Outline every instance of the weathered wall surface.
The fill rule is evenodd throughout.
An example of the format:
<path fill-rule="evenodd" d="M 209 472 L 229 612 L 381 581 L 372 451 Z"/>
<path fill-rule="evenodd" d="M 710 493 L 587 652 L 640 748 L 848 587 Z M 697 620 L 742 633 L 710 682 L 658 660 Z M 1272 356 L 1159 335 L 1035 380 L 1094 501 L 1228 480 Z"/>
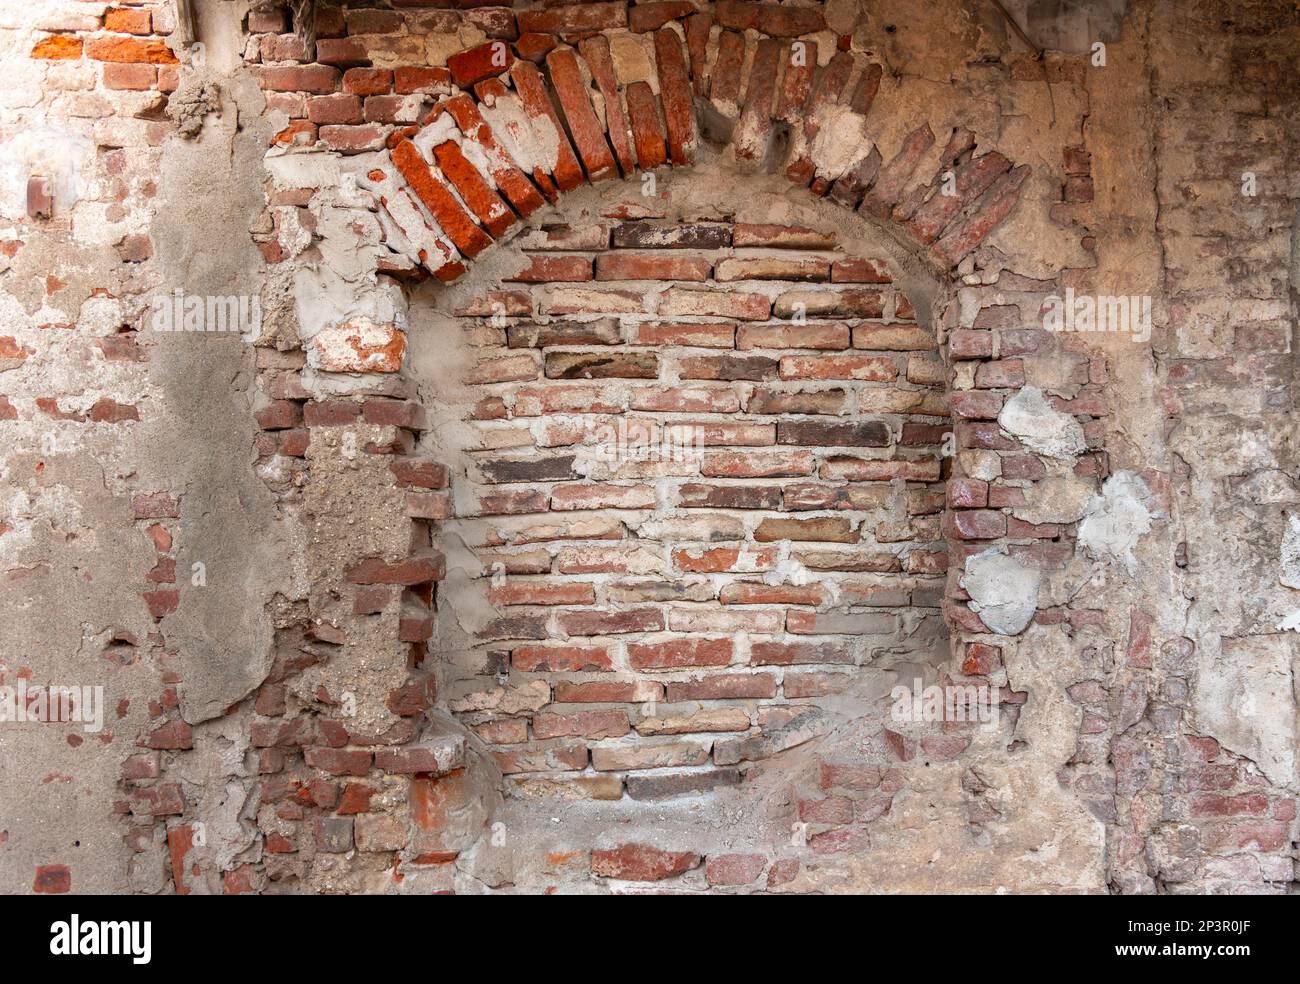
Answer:
<path fill-rule="evenodd" d="M 0 685 L 87 687 L 103 723 L 0 721 L 0 889 L 8 892 L 947 891 L 1295 891 L 1300 581 L 1300 477 L 1295 414 L 1300 31 L 1292 4 L 1153 1 L 1099 5 L 1087 18 L 1043 3 L 1006 5 L 1047 52 L 1040 60 L 990 3 L 829 3 L 321 4 L 307 26 L 274 4 L 198 0 L 191 28 L 165 3 L 44 0 L 0 13 L 7 83 L 0 95 L 0 598 Z M 608 466 L 606 425 L 704 423 L 703 467 Z M 899 720 L 888 691 L 916 680 L 982 687 L 1001 701 L 994 725 Z M 1133 298 L 1137 324 L 1094 332 L 1058 299 Z"/>

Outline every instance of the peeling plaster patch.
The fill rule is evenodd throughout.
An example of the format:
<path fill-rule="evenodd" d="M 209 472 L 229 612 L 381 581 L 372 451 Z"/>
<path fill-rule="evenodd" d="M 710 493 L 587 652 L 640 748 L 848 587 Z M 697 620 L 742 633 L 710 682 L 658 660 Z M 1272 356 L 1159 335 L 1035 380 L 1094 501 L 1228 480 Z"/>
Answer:
<path fill-rule="evenodd" d="M 1033 386 L 1026 386 L 1006 402 L 998 418 L 999 426 L 1034 452 L 1054 458 L 1067 459 L 1083 453 L 1087 446 L 1082 427 L 1073 417 L 1051 407 L 1046 401 L 1041 390 Z"/>
<path fill-rule="evenodd" d="M 1141 478 L 1130 471 L 1116 472 L 1105 484 L 1101 494 L 1093 497 L 1078 531 L 1078 542 L 1093 558 L 1117 562 L 1122 565 L 1131 578 L 1137 574 L 1137 559 L 1133 551 L 1140 538 L 1151 530 L 1152 514 L 1145 502 L 1151 493 Z"/>
<path fill-rule="evenodd" d="M 1217 653 L 1211 645 L 1201 653 L 1195 716 L 1199 727 L 1229 749 L 1252 760 L 1273 784 L 1286 787 L 1295 780 L 1296 746 L 1298 739 L 1295 670 L 1300 658 L 1300 639 L 1292 635 L 1276 634 L 1223 639 Z"/>
<path fill-rule="evenodd" d="M 993 632 L 1003 635 L 1016 635 L 1023 631 L 1035 614 L 1042 573 L 1026 566 L 1000 549 L 989 549 L 966 559 L 962 587 L 972 596 L 968 605 Z"/>
<path fill-rule="evenodd" d="M 1300 608 L 1282 619 L 1276 626 L 1283 631 L 1291 631 L 1300 632 Z"/>
<path fill-rule="evenodd" d="M 94 159 L 94 145 L 86 138 L 52 126 L 26 126 L 7 136 L 0 154 L 0 214 L 12 219 L 26 219 L 27 185 L 29 177 L 44 177 L 50 182 L 55 213 L 70 211 L 89 185 L 82 175 Z"/>
<path fill-rule="evenodd" d="M 539 120 L 534 125 L 518 97 L 513 96 L 489 97 L 479 104 L 479 110 L 499 142 L 523 171 L 530 172 L 539 169 L 549 172 L 553 170 L 559 158 L 559 136 L 549 121 Z"/>
<path fill-rule="evenodd" d="M 874 145 L 866 133 L 866 118 L 845 106 L 829 103 L 820 108 L 816 115 L 818 127 L 817 133 L 811 142 L 809 155 L 816 166 L 818 176 L 828 180 L 838 179 L 859 161 L 869 155 Z"/>
<path fill-rule="evenodd" d="M 1288 525 L 1282 539 L 1280 564 L 1281 570 L 1279 580 L 1285 587 L 1300 588 L 1300 514 L 1288 516 Z"/>

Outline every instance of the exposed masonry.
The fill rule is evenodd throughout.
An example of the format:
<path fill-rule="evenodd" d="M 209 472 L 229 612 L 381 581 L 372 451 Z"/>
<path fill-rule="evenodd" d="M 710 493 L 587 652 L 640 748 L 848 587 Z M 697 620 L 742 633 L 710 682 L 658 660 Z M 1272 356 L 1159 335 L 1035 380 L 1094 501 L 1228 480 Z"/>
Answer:
<path fill-rule="evenodd" d="M 947 556 L 940 539 L 942 437 L 950 430 L 935 338 L 920 326 L 886 259 L 844 254 L 833 231 L 776 225 L 649 218 L 546 227 L 517 241 L 517 271 L 483 286 L 459 312 L 472 361 L 464 375 L 473 428 L 465 437 L 465 465 L 452 479 L 456 515 L 443 528 L 473 549 L 489 620 L 466 627 L 474 648 L 447 658 L 447 704 L 490 746 L 505 775 L 548 773 L 548 787 L 577 786 L 604 799 L 653 798 L 664 789 L 738 782 L 745 743 L 810 700 L 852 688 L 855 669 L 892 659 L 935 664 L 947 656 L 939 612 Z M 626 203 L 606 215 L 646 210 L 634 189 Z M 673 777 L 664 768 L 718 766 Z"/>
<path fill-rule="evenodd" d="M 1211 274 L 1198 236 L 1164 229 L 1171 321 L 1189 332 L 1137 357 L 1042 330 L 1045 299 L 1087 279 L 1056 254 L 1107 256 L 1093 229 L 1130 236 L 1093 212 L 1093 166 L 1082 122 L 1029 169 L 963 125 L 934 124 L 885 98 L 893 89 L 874 24 L 852 5 L 724 2 L 321 10 L 310 54 L 279 9 L 256 9 L 241 21 L 243 59 L 266 95 L 266 210 L 249 230 L 263 258 L 268 328 L 256 345 L 256 472 L 285 522 L 301 525 L 291 575 L 261 613 L 270 642 L 243 684 L 213 689 L 187 660 L 202 602 L 187 571 L 210 499 L 181 476 L 112 477 L 112 530 L 130 528 L 140 612 L 82 642 L 116 669 L 149 675 L 148 720 L 121 769 L 117 810 L 131 856 L 126 884 L 147 892 L 610 890 L 831 891 L 859 888 L 1285 892 L 1295 879 L 1294 634 L 1279 601 L 1236 618 L 1194 604 L 1213 589 L 1186 572 L 1229 522 L 1280 544 L 1296 478 L 1262 422 L 1245 450 L 1213 459 L 1223 412 L 1287 413 L 1288 271 L 1259 246 L 1257 272 L 1229 269 L 1237 228 L 1222 229 Z M 133 102 L 92 125 L 110 199 L 153 195 L 113 177 L 173 138 L 231 118 L 196 67 L 176 55 L 166 5 L 87 6 L 40 20 L 30 58 Z M 162 351 L 140 330 L 143 286 L 95 286 L 76 320 L 121 374 L 112 395 L 69 391 L 34 375 L 0 399 L 0 419 L 129 434 L 152 418 L 129 373 Z M 708 420 L 704 465 L 684 475 L 598 468 L 582 417 Z M 928 680 L 989 685 L 1007 710 L 996 731 L 888 722 L 888 683 L 911 678 L 912 660 Z M 1241 125 L 1269 132 L 1271 98 L 1288 64 L 1236 47 Z M 1082 91 L 1084 58 L 1056 55 L 998 65 L 1020 99 L 1053 84 Z M 41 367 L 44 337 L 74 326 L 42 310 L 0 341 L 7 368 Z M 1170 216 L 1206 189 L 1162 132 L 1157 200 Z M 33 891 L 77 890 L 75 859 L 45 850 L 23 854 Z M 1220 347 L 1207 320 L 1236 276 L 1250 281 L 1227 316 L 1241 354 Z M 142 226 L 110 239 L 121 262 L 148 271 L 154 243 Z M 420 333 L 439 283 L 466 294 L 436 337 Z M 49 561 L 27 553 L 7 568 L 10 583 L 39 584 Z M 1152 74 L 1174 117 L 1196 130 L 1177 85 Z M 39 184 L 28 191 L 25 223 L 59 211 Z M 706 213 L 688 182 L 697 172 L 729 205 Z M 1239 721 L 1232 709 L 1267 693 L 1266 725 Z M 1148 434 L 1134 438 L 1135 392 L 1152 390 Z M 1221 182 L 1258 157 L 1219 148 Z M 1004 221 L 1035 231 L 1022 248 L 996 238 Z M 18 264 L 35 237 L 27 226 L 2 252 Z M 852 552 L 875 570 L 841 570 L 826 556 Z M 795 223 L 787 194 L 823 210 Z M 20 471 L 39 500 L 44 460 Z M 121 739 L 144 714 L 120 703 Z M 583 194 L 626 185 L 594 211 Z M 24 544 L 42 527 L 15 511 Z M 344 317 L 340 298 L 368 282 Z M 1240 579 L 1233 598 L 1265 595 Z M 640 195 L 645 171 L 666 186 Z"/>

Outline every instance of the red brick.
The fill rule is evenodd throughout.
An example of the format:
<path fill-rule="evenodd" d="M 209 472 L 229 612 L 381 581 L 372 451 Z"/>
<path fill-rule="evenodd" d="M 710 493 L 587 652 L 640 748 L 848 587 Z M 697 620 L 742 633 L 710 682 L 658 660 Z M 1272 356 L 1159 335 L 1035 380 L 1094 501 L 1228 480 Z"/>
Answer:
<path fill-rule="evenodd" d="M 646 33 L 656 30 L 671 21 L 683 18 L 698 11 L 697 5 L 691 0 L 659 0 L 659 2 L 640 2 L 630 8 L 628 26 L 634 33 Z"/>
<path fill-rule="evenodd" d="M 1018 359 L 1004 359 L 996 361 L 982 363 L 976 368 L 975 385 L 979 388 L 1019 388 L 1025 384 L 1024 363 Z"/>
<path fill-rule="evenodd" d="M 589 583 L 567 582 L 550 583 L 523 581 L 512 579 L 503 584 L 491 587 L 488 593 L 488 601 L 494 605 L 534 605 L 595 604 L 594 586 Z"/>
<path fill-rule="evenodd" d="M 892 279 L 884 261 L 860 258 L 833 261 L 831 268 L 831 280 L 835 283 L 861 283 L 884 284 L 891 283 Z"/>
<path fill-rule="evenodd" d="M 707 259 L 669 254 L 658 255 L 641 253 L 612 252 L 600 254 L 596 260 L 596 281 L 646 280 L 662 280 L 702 282 L 709 279 L 711 266 Z"/>
<path fill-rule="evenodd" d="M 528 62 L 516 62 L 510 74 L 525 109 L 535 126 L 543 116 L 550 121 L 558 140 L 557 160 L 551 173 L 557 186 L 563 191 L 573 190 L 585 181 L 581 165 L 553 107 L 548 87 L 536 66 Z"/>
<path fill-rule="evenodd" d="M 165 724 L 151 732 L 145 742 L 146 746 L 151 749 L 160 750 L 188 749 L 193 747 L 193 736 L 191 726 L 179 718 Z"/>
<path fill-rule="evenodd" d="M 179 605 L 180 595 L 177 589 L 164 589 L 155 591 L 142 593 L 142 597 L 152 616 L 157 619 L 176 611 Z"/>
<path fill-rule="evenodd" d="M 613 670 L 613 666 L 607 650 L 601 647 L 528 645 L 515 648 L 511 654 L 512 668 L 522 672 L 572 672 Z"/>
<path fill-rule="evenodd" d="M 663 684 L 636 680 L 632 681 L 599 681 L 579 683 L 557 682 L 554 692 L 554 700 L 558 703 L 640 703 L 663 700 Z"/>
<path fill-rule="evenodd" d="M 533 735 L 539 739 L 570 737 L 580 737 L 594 739 L 622 737 L 631 730 L 627 712 L 623 709 L 583 711 L 569 716 L 552 713 L 537 713 L 532 720 Z"/>
<path fill-rule="evenodd" d="M 261 66 L 254 69 L 262 89 L 288 92 L 303 91 L 320 94 L 333 93 L 339 88 L 341 76 L 337 69 L 329 66 L 287 66 L 281 67 Z"/>
<path fill-rule="evenodd" d="M 1018 201 L 1021 187 L 1031 169 L 1026 165 L 1021 165 L 1000 176 L 978 200 L 971 214 L 954 224 L 929 251 L 937 261 L 953 267 L 971 251 L 1007 216 Z"/>
<path fill-rule="evenodd" d="M 363 120 L 361 99 L 355 95 L 340 93 L 331 95 L 313 97 L 307 101 L 307 111 L 308 119 L 317 124 L 360 124 Z"/>
<path fill-rule="evenodd" d="M 988 188 L 991 183 L 1010 168 L 1010 162 L 999 153 L 990 153 L 966 161 L 952 169 L 955 194 L 935 194 L 917 209 L 906 225 L 920 242 L 931 243 L 936 239 L 951 220 Z"/>
<path fill-rule="evenodd" d="M 980 330 L 957 329 L 950 333 L 948 340 L 950 357 L 954 359 L 983 359 L 992 357 L 993 347 L 993 332 Z"/>
<path fill-rule="evenodd" d="M 853 67 L 853 58 L 847 51 L 839 51 L 832 58 L 829 63 L 815 78 L 811 93 L 805 105 L 802 115 L 802 144 L 799 155 L 793 158 L 786 168 L 786 177 L 794 183 L 806 186 L 814 176 L 815 166 L 809 155 L 809 150 L 820 129 L 821 109 L 838 103 Z M 818 190 L 819 195 L 825 190 Z"/>
<path fill-rule="evenodd" d="M 372 764 L 372 754 L 366 751 L 321 747 L 310 747 L 305 750 L 304 755 L 307 766 L 335 775 L 343 775 L 364 776 L 369 772 Z"/>
<path fill-rule="evenodd" d="M 472 99 L 463 93 L 444 103 L 443 108 L 455 121 L 467 139 L 475 141 L 483 150 L 488 162 L 489 173 L 503 194 L 520 215 L 527 217 L 545 204 L 541 195 L 497 140 Z"/>
<path fill-rule="evenodd" d="M 774 117 L 792 125 L 802 120 L 803 110 L 810 94 L 812 80 L 818 64 L 816 41 L 803 42 L 804 55 L 801 64 L 794 64 L 794 45 L 783 50 L 782 55 L 785 65 L 781 86 L 774 109 Z"/>
<path fill-rule="evenodd" d="M 107 31 L 140 35 L 147 35 L 154 33 L 152 28 L 150 11 L 146 9 L 123 7 L 111 7 L 104 11 L 103 27 Z"/>
<path fill-rule="evenodd" d="M 817 380 L 836 379 L 887 382 L 898 378 L 898 368 L 894 361 L 886 357 L 846 355 L 842 356 L 784 356 L 780 362 L 780 376 L 784 379 L 804 379 Z"/>
<path fill-rule="evenodd" d="M 589 257 L 579 256 L 548 256 L 530 255 L 529 265 L 522 270 L 506 278 L 507 282 L 535 283 L 558 282 L 587 282 L 592 280 L 592 262 Z"/>
<path fill-rule="evenodd" d="M 393 162 L 459 250 L 472 258 L 492 244 L 492 239 L 477 226 L 451 193 L 433 174 L 411 141 L 405 139 L 392 150 Z"/>
<path fill-rule="evenodd" d="M 896 155 L 880 169 L 879 175 L 861 205 L 862 210 L 883 218 L 888 216 L 897 202 L 921 159 L 934 142 L 934 135 L 928 123 L 924 123 L 906 137 L 902 147 Z"/>
<path fill-rule="evenodd" d="M 824 323 L 806 324 L 780 323 L 769 325 L 739 325 L 736 334 L 736 346 L 738 350 L 781 348 L 833 350 L 848 348 L 850 341 L 850 329 L 845 323 Z"/>
<path fill-rule="evenodd" d="M 95 60 L 111 62 L 165 64 L 178 64 L 178 59 L 162 40 L 145 40 L 115 36 L 102 36 L 89 39 L 85 45 L 85 53 L 87 57 Z"/>
<path fill-rule="evenodd" d="M 826 591 L 819 585 L 770 585 L 754 582 L 733 582 L 722 587 L 718 598 L 722 605 L 820 605 L 826 602 Z"/>
<path fill-rule="evenodd" d="M 462 89 L 467 89 L 486 78 L 502 75 L 516 62 L 508 44 L 500 40 L 493 40 L 454 54 L 448 60 L 448 67 L 453 81 Z"/>
<path fill-rule="evenodd" d="M 593 636 L 654 631 L 662 631 L 664 627 L 663 613 L 659 609 L 644 608 L 621 611 L 564 611 L 557 616 L 558 625 L 564 633 L 570 636 Z"/>
<path fill-rule="evenodd" d="M 387 131 L 381 126 L 374 124 L 352 125 L 331 125 L 321 126 L 318 131 L 319 139 L 331 149 L 346 154 L 355 154 L 378 150 L 383 148 Z"/>
<path fill-rule="evenodd" d="M 483 226 L 495 237 L 499 237 L 518 220 L 513 212 L 488 184 L 478 170 L 464 155 L 458 144 L 449 140 L 433 148 L 435 158 L 444 175 L 448 178 Z"/>
<path fill-rule="evenodd" d="M 743 35 L 733 31 L 721 31 L 717 41 L 717 51 L 711 75 L 710 98 L 716 108 L 725 115 L 731 116 L 739 112 L 740 87 L 743 81 L 742 67 L 745 56 L 745 40 Z"/>
<path fill-rule="evenodd" d="M 108 397 L 101 397 L 91 408 L 88 416 L 90 421 L 104 423 L 117 423 L 129 420 L 140 420 L 139 413 L 135 406 L 120 404 Z"/>
<path fill-rule="evenodd" d="M 987 505 L 989 488 L 987 482 L 981 480 L 965 478 L 955 478 L 948 481 L 946 490 L 948 506 L 956 509 L 981 508 Z"/>
<path fill-rule="evenodd" d="M 70 866 L 61 864 L 36 866 L 32 891 L 41 894 L 61 894 L 69 892 L 72 886 L 72 878 Z"/>
<path fill-rule="evenodd" d="M 605 484 L 591 485 L 557 485 L 552 489 L 551 510 L 628 509 L 653 509 L 655 504 L 655 493 L 652 487 L 643 485 L 635 486 L 617 486 Z"/>
<path fill-rule="evenodd" d="M 765 856 L 757 854 L 725 854 L 709 856 L 705 868 L 706 879 L 709 884 L 715 886 L 740 886 L 753 884 L 762 874 L 767 864 Z"/>
<path fill-rule="evenodd" d="M 604 127 L 623 175 L 630 175 L 635 168 L 636 160 L 632 144 L 631 126 L 624 112 L 614 65 L 610 53 L 609 41 L 603 36 L 597 35 L 579 41 L 579 49 L 602 96 L 605 114 Z"/>
<path fill-rule="evenodd" d="M 702 860 L 699 855 L 688 852 L 671 852 L 640 844 L 625 844 L 613 849 L 596 849 L 591 852 L 590 864 L 592 873 L 599 877 L 633 881 L 659 881 L 679 875 L 698 866 Z"/>
<path fill-rule="evenodd" d="M 850 664 L 854 662 L 851 650 L 840 645 L 831 643 L 795 643 L 755 642 L 751 649 L 751 662 L 755 665 L 784 665 L 825 663 Z"/>
<path fill-rule="evenodd" d="M 604 130 L 591 105 L 587 85 L 579 66 L 577 55 L 570 47 L 553 50 L 547 57 L 547 66 L 571 135 L 584 165 L 589 179 L 593 183 L 618 176 L 617 166 L 606 139 Z"/>
<path fill-rule="evenodd" d="M 61 60 L 68 59 L 79 59 L 83 53 L 83 42 L 80 38 L 64 35 L 52 35 L 37 41 L 30 52 L 29 57 L 35 59 Z"/>
<path fill-rule="evenodd" d="M 342 92 L 362 96 L 368 96 L 388 93 L 393 88 L 393 71 L 384 69 L 362 68 L 350 68 L 342 76 Z"/>
<path fill-rule="evenodd" d="M 701 474 L 712 477 L 754 478 L 767 477 L 796 477 L 814 474 L 815 464 L 811 452 L 804 451 L 786 452 L 713 452 L 706 454 L 701 469 Z"/>
<path fill-rule="evenodd" d="M 364 560 L 347 570 L 346 577 L 352 584 L 392 584 L 415 585 L 443 579 L 445 572 L 445 561 L 441 555 L 435 554 L 430 556 L 416 557 L 390 563 L 374 558 Z"/>
<path fill-rule="evenodd" d="M 726 323 L 663 323 L 641 322 L 636 327 L 635 343 L 642 345 L 676 345 L 731 349 L 735 343 L 736 327 Z"/>
<path fill-rule="evenodd" d="M 654 169 L 667 162 L 667 151 L 666 136 L 658 98 L 646 82 L 637 80 L 626 87 L 625 94 L 638 164 L 644 170 Z"/>
<path fill-rule="evenodd" d="M 148 64 L 116 63 L 105 63 L 103 73 L 104 86 L 110 89 L 140 91 L 151 89 L 156 85 L 158 70 L 156 66 Z"/>
<path fill-rule="evenodd" d="M 606 30 L 627 26 L 627 4 L 622 2 L 586 2 L 524 11 L 518 13 L 517 20 L 520 31 L 545 34 L 558 34 L 566 37 L 593 34 Z"/>
<path fill-rule="evenodd" d="M 772 129 L 773 101 L 776 94 L 776 79 L 783 45 L 770 39 L 761 39 L 758 44 L 752 64 L 744 101 L 732 143 L 736 158 L 741 161 L 754 161 L 762 159 L 767 153 Z"/>
<path fill-rule="evenodd" d="M 951 414 L 956 418 L 989 420 L 996 419 L 1004 403 L 1004 397 L 999 394 L 976 391 L 953 391 L 949 397 Z"/>
<path fill-rule="evenodd" d="M 660 316 L 697 316 L 731 318 L 739 320 L 759 321 L 768 319 L 771 309 L 771 303 L 768 298 L 760 294 L 685 288 L 671 288 L 661 296 L 659 310 Z"/>
<path fill-rule="evenodd" d="M 785 4 L 748 2 L 744 0 L 720 0 L 714 7 L 719 25 L 736 30 L 755 30 L 774 37 L 796 37 L 821 31 L 826 25 L 822 10 L 817 7 L 793 6 Z"/>
<path fill-rule="evenodd" d="M 655 48 L 661 100 L 665 118 L 670 160 L 675 165 L 693 163 L 696 144 L 696 124 L 687 68 L 678 34 L 666 26 L 655 33 Z"/>
<path fill-rule="evenodd" d="M 945 517 L 944 522 L 945 534 L 956 539 L 975 540 L 994 539 L 1007 534 L 1007 520 L 1003 513 L 991 510 L 959 510 L 950 512 Z"/>
<path fill-rule="evenodd" d="M 675 639 L 667 642 L 647 644 L 630 644 L 627 648 L 629 665 L 636 670 L 673 669 L 683 667 L 723 666 L 729 665 L 733 657 L 733 643 L 730 639 L 708 640 L 686 639 Z"/>
<path fill-rule="evenodd" d="M 370 62 L 365 45 L 359 38 L 319 38 L 316 43 L 316 61 L 325 64 L 343 67 L 369 66 Z"/>
<path fill-rule="evenodd" d="M 537 64 L 543 63 L 546 55 L 556 46 L 556 40 L 552 35 L 533 32 L 522 33 L 514 46 L 520 57 Z"/>
<path fill-rule="evenodd" d="M 695 94 L 704 95 L 707 81 L 707 67 L 709 42 L 714 19 L 711 10 L 707 9 L 699 13 L 686 16 L 684 23 L 684 29 L 689 55 L 689 59 Z"/>
<path fill-rule="evenodd" d="M 393 73 L 394 91 L 398 94 L 405 95 L 419 93 L 433 95 L 443 95 L 450 92 L 451 74 L 446 68 L 437 67 L 404 66 L 396 68 Z"/>
<path fill-rule="evenodd" d="M 667 683 L 667 701 L 672 702 L 691 700 L 748 699 L 770 699 L 776 696 L 776 678 L 768 673 L 730 674 L 705 676 L 684 681 Z"/>

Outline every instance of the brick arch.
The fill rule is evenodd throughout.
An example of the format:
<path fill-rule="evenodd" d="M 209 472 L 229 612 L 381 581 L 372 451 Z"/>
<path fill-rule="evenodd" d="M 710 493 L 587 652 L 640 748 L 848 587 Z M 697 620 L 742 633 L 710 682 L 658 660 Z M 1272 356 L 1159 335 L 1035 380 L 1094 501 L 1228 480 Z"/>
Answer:
<path fill-rule="evenodd" d="M 711 79 L 704 72 L 710 24 L 683 13 L 685 43 L 672 26 L 654 25 L 655 78 L 617 85 L 607 38 L 588 26 L 574 33 L 523 19 L 583 17 L 583 8 L 569 6 L 520 14 L 521 39 L 512 46 L 493 41 L 452 55 L 448 72 L 460 91 L 441 100 L 419 124 L 392 132 L 385 150 L 367 160 L 358 182 L 373 192 L 386 240 L 378 271 L 404 279 L 459 280 L 496 242 L 507 240 L 569 192 L 663 168 L 690 168 L 713 152 L 728 156 L 738 171 L 779 173 L 814 197 L 854 211 L 904 244 L 940 281 L 955 282 L 955 269 L 1014 208 L 1029 171 L 994 151 L 979 152 L 969 130 L 950 133 L 935 174 L 917 173 L 937 138 L 928 123 L 914 129 L 898 147 L 872 148 L 858 159 L 829 165 L 819 136 L 828 122 L 872 114 L 881 70 L 865 58 L 841 49 L 819 69 L 811 41 L 803 67 L 790 60 L 792 38 L 819 29 L 800 23 L 722 23 L 729 33 L 754 28 L 760 33 L 748 77 L 741 85 L 744 44 L 721 40 Z M 340 398 L 302 388 L 289 373 L 275 378 L 276 405 L 258 421 L 280 440 L 281 454 L 302 456 L 307 442 L 324 448 L 356 423 L 396 427 L 399 438 L 365 452 L 390 456 L 389 472 L 413 530 L 410 556 L 366 556 L 344 570 L 339 594 L 357 619 L 387 618 L 410 653 L 405 682 L 390 693 L 386 707 L 401 720 L 378 735 L 343 719 L 328 701 L 288 718 L 275 690 L 304 663 L 300 652 L 325 663 L 352 632 L 348 618 L 284 634 L 285 668 L 257 694 L 254 745 L 267 750 L 267 769 L 279 772 L 278 756 L 294 761 L 294 774 L 266 782 L 265 795 L 305 802 L 315 840 L 328 852 L 351 842 L 352 828 L 340 805 L 306 799 L 304 791 L 343 775 L 407 786 L 409 807 L 356 821 L 356 838 L 413 885 L 474 841 L 495 795 L 466 729 L 431 711 L 436 699 L 430 640 L 446 565 L 440 552 L 442 525 L 454 511 L 447 467 L 417 448 L 428 421 L 411 387 L 363 379 L 355 395 Z M 994 420 L 1003 399 L 1024 382 L 996 358 L 1027 344 L 1024 331 L 991 296 L 974 322 L 953 317 L 941 351 L 947 363 L 972 362 L 952 389 L 958 446 L 1015 455 L 1017 444 L 1000 437 Z M 927 741 L 886 731 L 870 739 L 884 766 L 863 768 L 850 757 L 822 762 L 815 780 L 829 790 L 870 791 L 841 831 L 830 807 L 809 806 L 828 829 L 828 849 L 851 849 L 857 825 L 887 808 L 910 763 L 961 755 L 960 736 L 934 735 Z M 956 573 L 969 553 L 1003 542 L 1030 553 L 1043 530 L 1011 529 L 999 509 L 1013 505 L 1019 491 L 956 472 L 949 484 L 943 531 Z M 952 677 L 997 680 L 1003 652 L 952 576 L 942 604 L 953 650 Z M 627 860 L 593 851 L 590 871 L 603 877 Z M 183 826 L 173 851 L 180 888 L 187 848 Z M 543 160 L 535 155 L 538 129 L 556 149 Z M 1016 478 L 1034 478 L 1032 456 L 1021 454 Z M 291 849 L 278 832 L 266 832 L 268 851 Z M 769 885 L 784 879 L 786 860 L 772 861 Z M 717 16 L 749 10 L 758 5 L 717 4 Z M 761 8 L 797 20 L 807 8 Z M 364 374 L 394 369 L 350 367 L 325 370 Z M 952 169 L 954 195 L 943 194 L 943 172 Z M 653 4 L 629 10 L 663 12 L 675 4 Z M 1078 415 L 1092 412 L 1082 403 L 1062 409 Z M 543 29 L 577 43 L 558 45 Z M 983 808 L 973 793 L 972 823 Z M 806 740 L 796 726 L 790 744 Z"/>
<path fill-rule="evenodd" d="M 843 49 L 818 68 L 816 42 L 761 38 L 742 89 L 745 42 L 722 43 L 710 78 L 705 75 L 708 23 L 701 38 L 693 16 L 686 19 L 685 46 L 674 27 L 662 26 L 654 33 L 655 80 L 619 84 L 606 35 L 587 33 L 572 46 L 550 42 L 539 51 L 495 40 L 457 52 L 447 63 L 460 92 L 442 100 L 419 123 L 391 133 L 385 158 L 371 167 L 362 182 L 375 191 L 389 222 L 388 248 L 399 258 L 388 270 L 410 267 L 447 284 L 460 278 L 476 258 L 544 206 L 580 186 L 695 164 L 705 137 L 698 107 L 735 106 L 736 118 L 711 121 L 707 132 L 743 170 L 781 170 L 792 183 L 883 223 L 940 275 L 950 272 L 1014 209 L 1030 169 L 991 149 L 980 153 L 974 133 L 962 127 L 951 132 L 934 175 L 917 171 L 937 137 L 928 123 L 922 123 L 886 158 L 877 145 L 857 156 L 829 161 L 821 131 L 847 114 L 861 122 L 874 110 L 882 66 Z M 777 34 L 797 27 L 767 24 Z"/>

